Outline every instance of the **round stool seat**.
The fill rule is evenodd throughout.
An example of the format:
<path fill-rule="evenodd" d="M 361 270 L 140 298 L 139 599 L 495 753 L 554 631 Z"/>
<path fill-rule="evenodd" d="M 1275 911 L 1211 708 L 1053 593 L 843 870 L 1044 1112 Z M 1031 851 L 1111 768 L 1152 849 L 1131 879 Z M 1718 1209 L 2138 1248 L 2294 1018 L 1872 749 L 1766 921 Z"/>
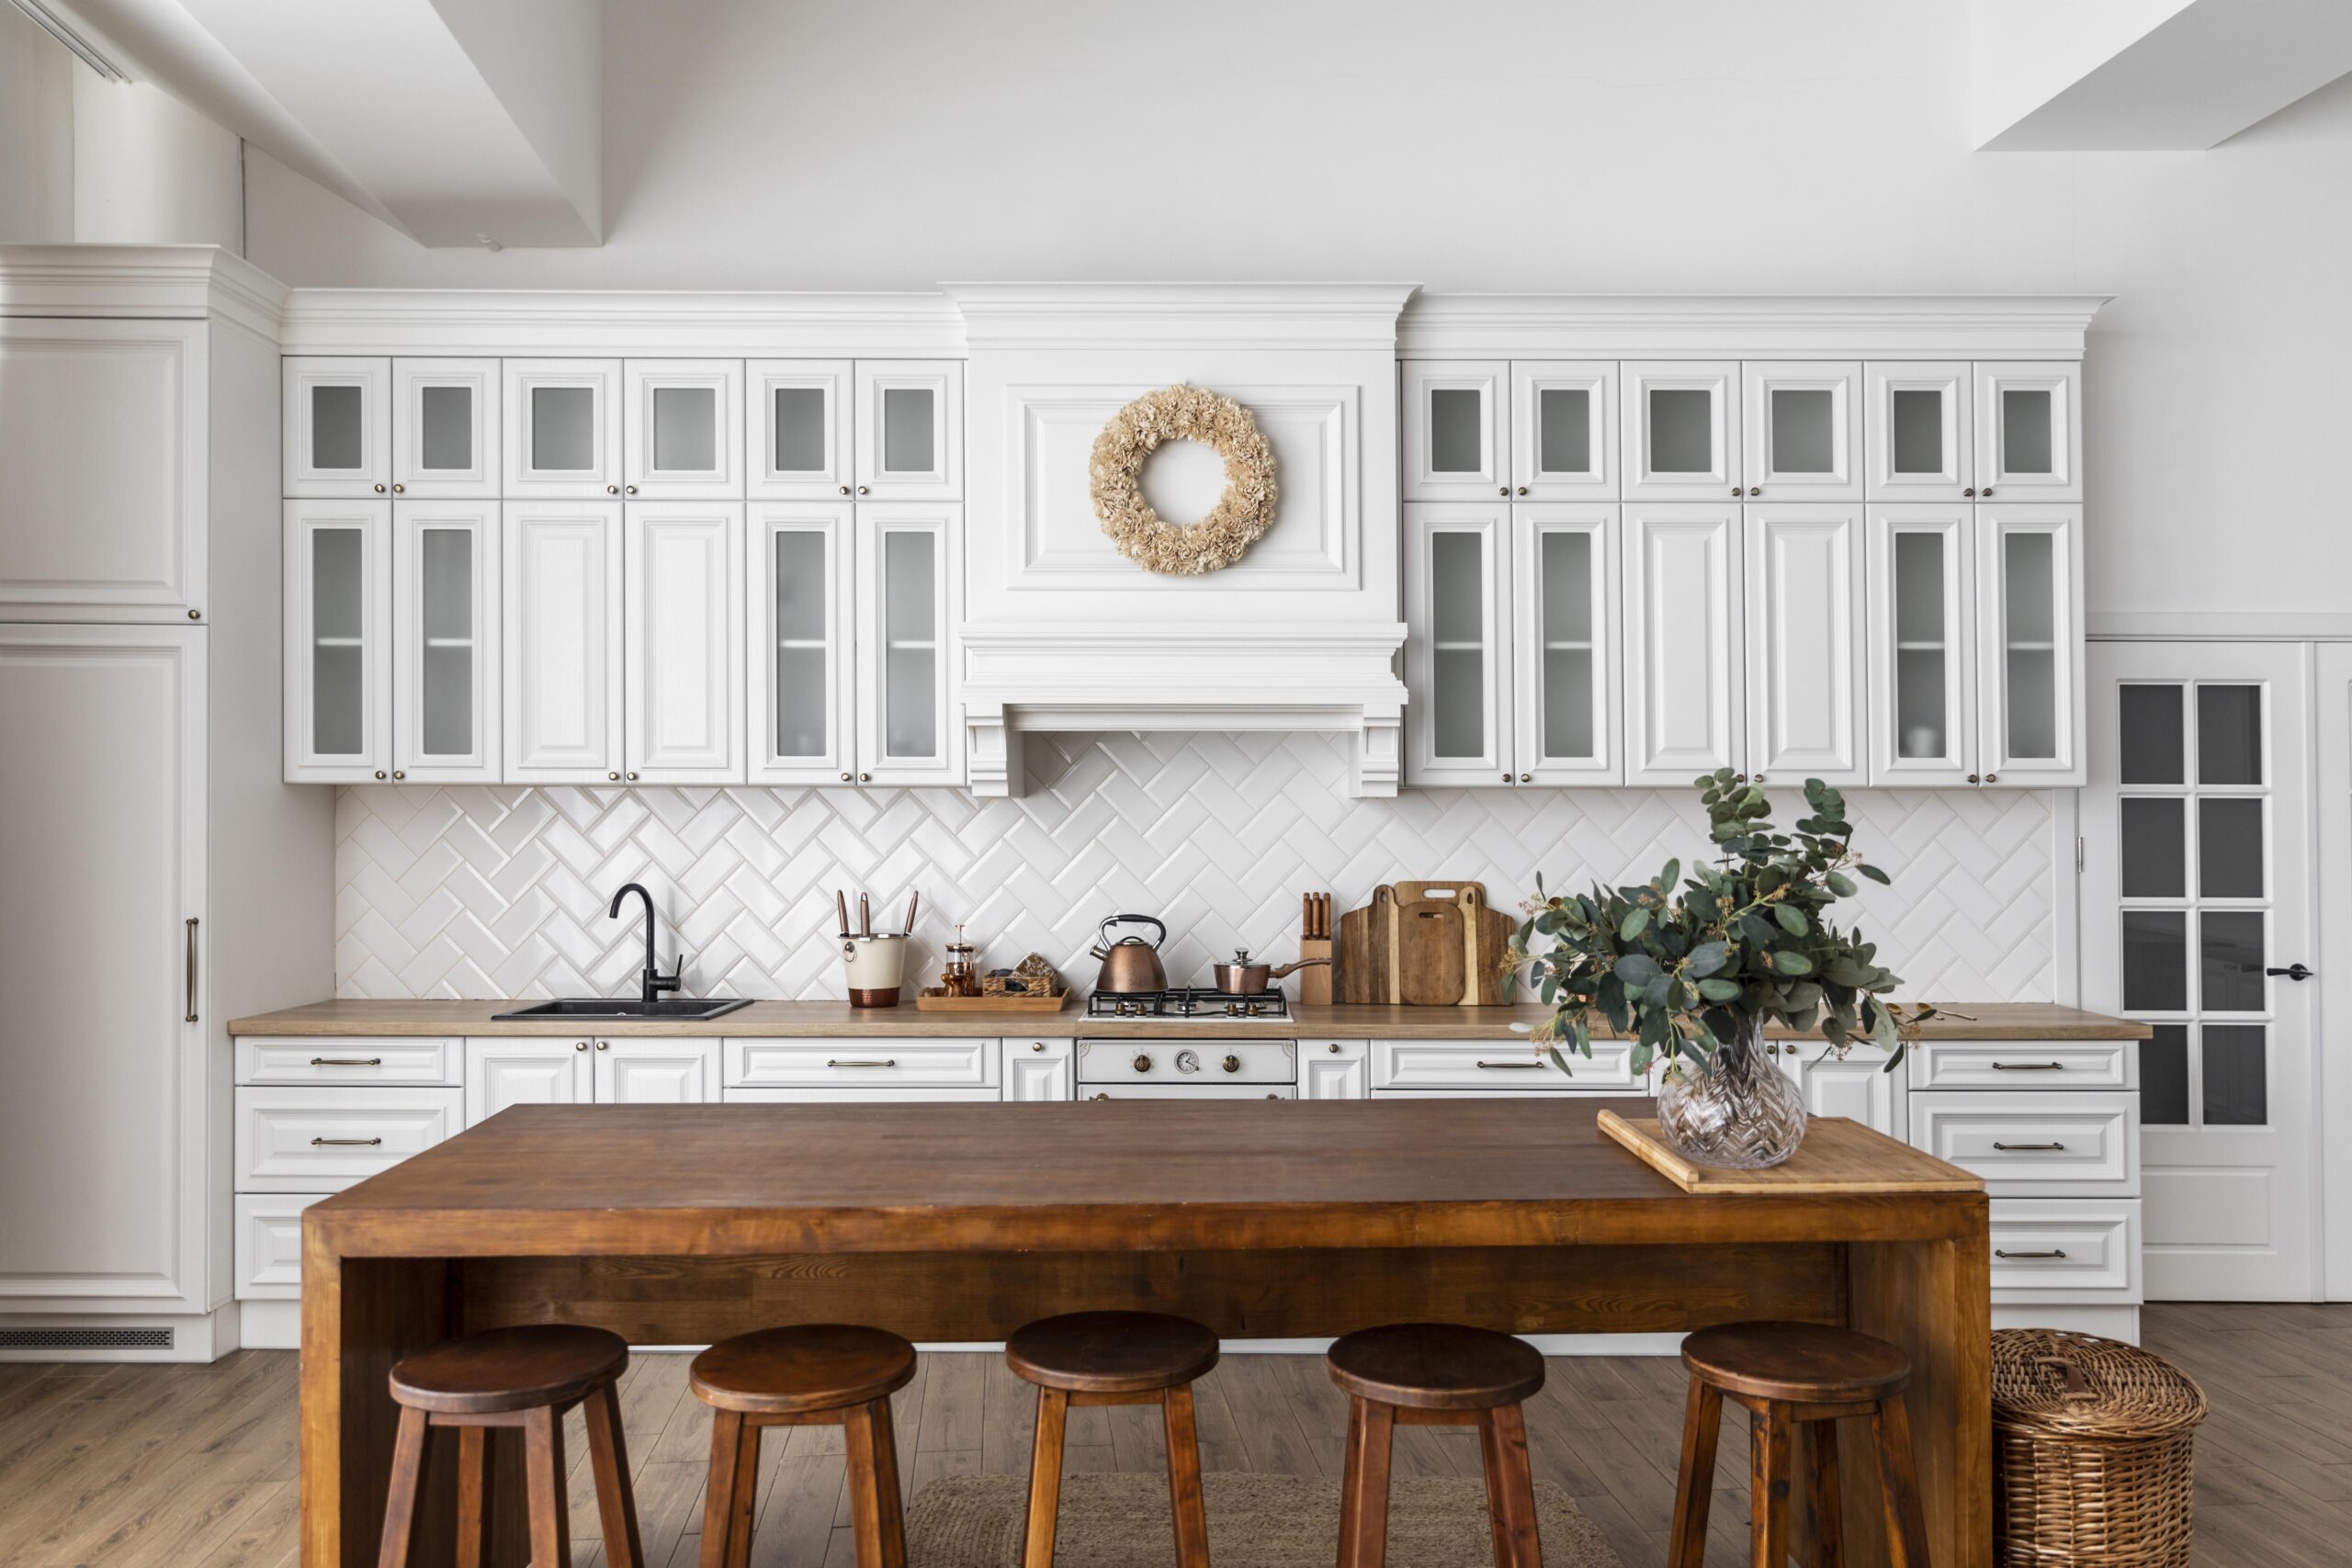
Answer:
<path fill-rule="evenodd" d="M 605 1330 L 572 1325 L 521 1325 L 473 1334 L 413 1353 L 397 1362 L 390 1374 L 390 1393 L 398 1404 L 437 1414 L 479 1415 L 514 1412 L 570 1403 L 617 1380 L 628 1363 L 628 1345 L 619 1336 Z"/>
<path fill-rule="evenodd" d="M 1147 1312 L 1106 1311 L 1066 1314 L 1033 1322 L 1016 1330 L 1007 1340 L 1007 1363 L 1024 1380 L 1043 1387 L 1075 1393 L 1144 1393 L 1190 1384 L 1218 1363 L 1218 1338 L 1204 1325 L 1178 1316 Z"/>
<path fill-rule="evenodd" d="M 1720 1325 L 1691 1334 L 1681 1344 L 1681 1359 L 1692 1375 L 1730 1393 L 1755 1399 L 1797 1404 L 1867 1404 L 1901 1391 L 1907 1382 L 1911 1366 L 1905 1354 L 1894 1345 L 1850 1329 L 1792 1322 L 1751 1322 Z"/>
<path fill-rule="evenodd" d="M 1464 1325 L 1424 1323 L 1390 1325 L 1357 1331 L 1337 1340 L 1326 1354 L 1331 1380 L 1350 1395 L 1394 1406 L 1437 1410 L 1483 1410 L 1521 1403 L 1543 1388 L 1545 1374 L 1542 1354 L 1524 1342 L 1508 1334 Z"/>
<path fill-rule="evenodd" d="M 783 1415 L 835 1409 L 876 1401 L 904 1386 L 913 1377 L 917 1356 L 911 1344 L 899 1335 L 864 1325 L 802 1325 L 759 1330 L 725 1340 L 698 1354 L 690 1367 L 690 1388 L 698 1398 L 716 1407 L 749 1415 Z"/>

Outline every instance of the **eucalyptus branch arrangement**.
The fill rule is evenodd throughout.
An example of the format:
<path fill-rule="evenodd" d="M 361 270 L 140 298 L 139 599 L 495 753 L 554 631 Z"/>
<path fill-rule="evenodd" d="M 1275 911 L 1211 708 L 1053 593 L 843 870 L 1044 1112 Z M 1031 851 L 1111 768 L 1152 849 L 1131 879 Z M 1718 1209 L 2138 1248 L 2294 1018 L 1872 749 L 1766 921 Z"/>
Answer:
<path fill-rule="evenodd" d="M 1673 859 L 1647 884 L 1546 896 L 1541 881 L 1510 944 L 1504 992 L 1510 996 L 1521 973 L 1554 1015 L 1533 1035 L 1565 1071 L 1564 1043 L 1589 1058 L 1596 1026 L 1635 1040 L 1630 1066 L 1638 1075 L 1659 1055 L 1704 1066 L 1724 1046 L 1736 1051 L 1766 1021 L 1821 1033 L 1840 1054 L 1860 1040 L 1885 1047 L 1891 1071 L 1934 1008 L 1887 1001 L 1901 980 L 1881 964 L 1859 929 L 1839 932 L 1826 919 L 1830 905 L 1859 891 L 1855 875 L 1887 885 L 1888 875 L 1855 854 L 1843 795 L 1815 778 L 1804 784 L 1811 814 L 1781 832 L 1763 790 L 1724 770 L 1698 778 L 1718 859 L 1695 864 L 1687 879 Z M 1538 954 L 1538 936 L 1553 944 Z"/>

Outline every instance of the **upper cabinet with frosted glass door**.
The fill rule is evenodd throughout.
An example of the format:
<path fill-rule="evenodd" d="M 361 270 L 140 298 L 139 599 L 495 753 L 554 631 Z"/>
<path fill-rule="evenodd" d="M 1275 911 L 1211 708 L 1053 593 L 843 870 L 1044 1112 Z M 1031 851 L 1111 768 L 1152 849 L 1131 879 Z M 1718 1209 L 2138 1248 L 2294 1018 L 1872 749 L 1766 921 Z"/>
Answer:
<path fill-rule="evenodd" d="M 1405 509 L 1406 681 L 1411 696 L 1406 715 L 1405 781 L 1419 785 L 1477 785 L 1515 784 L 1517 772 L 1510 716 L 1510 592 L 1511 507 L 1498 497 L 1476 502 L 1408 504 Z"/>
<path fill-rule="evenodd" d="M 623 495 L 631 500 L 733 500 L 743 496 L 745 473 L 742 399 L 743 363 L 736 360 L 631 360 L 625 367 L 626 405 L 623 419 Z"/>
<path fill-rule="evenodd" d="M 1743 495 L 1740 429 L 1740 365 L 1718 361 L 1623 362 L 1620 367 L 1623 452 L 1623 493 L 1628 500 L 1709 502 Z"/>
<path fill-rule="evenodd" d="M 1401 423 L 1403 497 L 1407 502 L 1471 502 L 1508 498 L 1510 489 L 1510 365 L 1502 361 L 1415 361 L 1402 365 Z"/>
<path fill-rule="evenodd" d="M 1617 366 L 1606 361 L 1543 361 L 1432 360 L 1404 363 L 1401 391 L 1404 498 L 1408 501 L 1577 501 L 1614 498 L 1617 493 Z"/>
<path fill-rule="evenodd" d="M 393 782 L 496 783 L 501 776 L 500 569 L 499 504 L 481 500 L 402 501 L 393 502 L 391 671 Z"/>
<path fill-rule="evenodd" d="M 1766 503 L 1860 501 L 1864 489 L 1860 364 L 1837 361 L 1750 362 L 1742 365 L 1742 477 L 1747 499 Z"/>
<path fill-rule="evenodd" d="M 1975 477 L 1979 500 L 1990 502 L 2075 502 L 2082 499 L 2080 364 L 2070 362 L 1977 363 L 1974 367 L 1975 409 L 1974 418 Z"/>
<path fill-rule="evenodd" d="M 852 420 L 855 456 L 854 499 L 876 501 L 956 501 L 962 495 L 962 363 L 949 360 L 858 361 L 853 369 L 856 408 Z"/>
<path fill-rule="evenodd" d="M 766 784 L 852 783 L 857 767 L 853 733 L 856 702 L 853 585 L 855 551 L 852 504 L 836 500 L 819 502 L 752 502 L 749 508 L 748 577 L 751 599 L 744 620 L 751 638 L 747 714 L 751 783 Z"/>
<path fill-rule="evenodd" d="M 281 362 L 283 494 L 289 498 L 388 497 L 392 478 L 390 360 L 369 357 L 288 356 Z"/>
<path fill-rule="evenodd" d="M 799 501 L 852 500 L 856 465 L 852 363 L 847 360 L 753 360 L 746 366 L 746 494 L 751 500 Z"/>
<path fill-rule="evenodd" d="M 1513 501 L 1571 502 L 1615 499 L 1618 494 L 1618 369 L 1613 362 L 1514 361 L 1510 367 L 1511 491 Z"/>
<path fill-rule="evenodd" d="M 1978 761 L 1983 784 L 2045 787 L 2086 783 L 2083 655 L 2082 509 L 2076 506 L 1996 504 L 1976 507 Z"/>
<path fill-rule="evenodd" d="M 1871 504 L 1866 521 L 1871 777 L 1879 785 L 1955 786 L 1983 782 L 1977 761 L 1974 506 L 1966 501 Z M 1963 365 L 1958 386 L 1968 385 Z"/>
<path fill-rule="evenodd" d="M 1966 361 L 1871 363 L 1865 367 L 1864 395 L 1868 499 L 1875 502 L 1953 502 L 1975 499 L 1973 367 Z"/>
<path fill-rule="evenodd" d="M 1513 649 L 1510 682 L 1517 783 L 1541 784 L 1612 784 L 1623 781 L 1618 506 L 1544 503 L 1513 507 L 1511 579 Z"/>
<path fill-rule="evenodd" d="M 391 493 L 396 500 L 493 499 L 500 494 L 500 364 L 496 359 L 403 358 L 391 361 Z"/>
<path fill-rule="evenodd" d="M 861 784 L 944 784 L 962 783 L 961 739 L 955 704 L 955 623 L 960 612 L 962 506 L 951 503 L 885 502 L 855 508 L 856 690 L 856 782 Z"/>
<path fill-rule="evenodd" d="M 504 497 L 509 500 L 619 498 L 623 475 L 624 367 L 618 359 L 508 359 L 503 363 L 503 398 Z"/>
<path fill-rule="evenodd" d="M 283 508 L 285 777 L 290 783 L 368 783 L 389 780 L 392 767 L 390 649 L 392 558 L 390 502 L 382 500 L 317 498 L 287 501 Z"/>

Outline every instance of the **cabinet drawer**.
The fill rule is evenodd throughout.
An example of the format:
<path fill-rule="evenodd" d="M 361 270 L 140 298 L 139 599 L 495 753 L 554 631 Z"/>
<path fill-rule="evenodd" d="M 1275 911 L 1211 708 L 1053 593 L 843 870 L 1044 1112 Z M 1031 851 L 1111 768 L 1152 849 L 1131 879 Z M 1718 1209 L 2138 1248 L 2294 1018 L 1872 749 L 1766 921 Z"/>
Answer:
<path fill-rule="evenodd" d="M 460 1082 L 461 1044 L 458 1039 L 300 1037 L 277 1038 L 244 1037 L 237 1042 L 237 1082 L 251 1085 L 334 1084 L 338 1085 L 454 1085 Z"/>
<path fill-rule="evenodd" d="M 721 1091 L 724 1104 L 796 1104 L 826 1105 L 944 1103 L 996 1103 L 1001 1097 L 997 1089 L 940 1088 L 876 1086 L 859 1088 L 728 1088 Z"/>
<path fill-rule="evenodd" d="M 1094 1087 L 1166 1085 L 1193 1091 L 1216 1086 L 1293 1085 L 1296 1080 L 1295 1044 L 1291 1041 L 1224 1039 L 1186 1041 L 1117 1039 L 1080 1041 L 1078 1076 L 1081 1098 L 1089 1098 Z"/>
<path fill-rule="evenodd" d="M 311 1088 L 242 1088 L 236 1090 L 237 1187 L 240 1191 L 322 1193 L 340 1190 L 448 1137 L 462 1125 L 462 1090 L 455 1088 L 363 1089 Z"/>
<path fill-rule="evenodd" d="M 725 1042 L 724 1088 L 791 1087 L 921 1087 L 998 1089 L 1000 1042 L 992 1038 L 910 1038 L 770 1039 L 732 1037 Z"/>
<path fill-rule="evenodd" d="M 1296 1087 L 1289 1082 L 1182 1084 L 1178 1083 L 1125 1082 L 1080 1085 L 1078 1098 L 1082 1101 L 1125 1099 L 1170 1100 L 1296 1100 Z"/>
<path fill-rule="evenodd" d="M 2052 1089 L 2136 1089 L 2137 1041 L 2042 1042 L 1996 1042 L 1937 1041 L 1915 1045 L 1909 1058 L 1913 1087 L 1921 1089 L 2048 1090 Z"/>
<path fill-rule="evenodd" d="M 1631 1070 L 1631 1043 L 1595 1040 L 1589 1060 L 1564 1047 L 1574 1072 L 1566 1074 L 1542 1049 L 1521 1036 L 1498 1041 L 1379 1040 L 1373 1042 L 1373 1088 L 1375 1091 L 1409 1089 L 1471 1089 L 1496 1092 L 1532 1090 L 1578 1090 L 1636 1093 L 1645 1090 L 1644 1079 Z"/>
<path fill-rule="evenodd" d="M 2132 1199 L 2089 1201 L 2041 1199 L 1995 1200 L 1989 1206 L 1992 1254 L 1991 1281 L 1996 1301 L 2083 1300 L 2137 1303 L 2143 1297 L 2139 1268 L 2141 1201 Z"/>
<path fill-rule="evenodd" d="M 1912 1145 L 1984 1178 L 1992 1197 L 2137 1196 L 2139 1180 L 2137 1095 L 2091 1092 L 2052 1094 L 1944 1091 L 1913 1093 L 1910 1098 L 1910 1133 Z"/>
<path fill-rule="evenodd" d="M 242 1300 L 288 1300 L 299 1296 L 301 1246 L 300 1215 L 304 1209 L 326 1195 L 314 1192 L 300 1194 L 242 1194 L 235 1197 L 235 1296 Z"/>

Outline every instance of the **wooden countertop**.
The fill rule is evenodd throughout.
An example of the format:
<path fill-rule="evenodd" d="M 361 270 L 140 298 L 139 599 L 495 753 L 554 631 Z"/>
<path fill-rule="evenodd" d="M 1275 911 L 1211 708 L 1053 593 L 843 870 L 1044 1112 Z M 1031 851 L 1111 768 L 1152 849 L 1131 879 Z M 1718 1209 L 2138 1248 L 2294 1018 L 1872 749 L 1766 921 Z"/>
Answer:
<path fill-rule="evenodd" d="M 1493 1040 L 1510 1036 L 1513 1024 L 1541 1022 L 1545 1010 L 1533 1007 L 1451 1008 L 1363 1005 L 1298 1006 L 1295 1019 L 1283 1023 L 1241 1021 L 1182 1025 L 1088 1019 L 1076 1000 L 1057 1015 L 922 1013 L 910 1005 L 887 1010 L 854 1010 L 843 1002 L 758 1002 L 710 1021 L 492 1021 L 492 1015 L 527 1003 L 510 1000 L 351 999 L 322 1002 L 231 1021 L 230 1034 L 312 1037 L 489 1036 L 847 1037 L 948 1037 L 1135 1038 L 1182 1034 L 1204 1038 L 1392 1038 Z M 1951 1012 L 1923 1026 L 1921 1037 L 1931 1040 L 2132 1040 L 2150 1037 L 2148 1026 L 2052 1003 L 1938 1003 Z"/>

